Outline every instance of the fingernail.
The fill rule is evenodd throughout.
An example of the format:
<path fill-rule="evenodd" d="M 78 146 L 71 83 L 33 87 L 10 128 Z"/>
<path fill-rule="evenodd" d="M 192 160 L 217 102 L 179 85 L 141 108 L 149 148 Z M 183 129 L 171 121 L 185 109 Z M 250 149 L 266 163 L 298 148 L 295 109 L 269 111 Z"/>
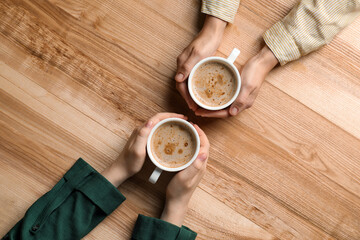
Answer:
<path fill-rule="evenodd" d="M 205 153 L 201 153 L 198 158 L 199 160 L 204 161 L 207 159 L 207 155 Z"/>
<path fill-rule="evenodd" d="M 145 126 L 149 128 L 152 126 L 152 121 L 148 121 Z"/>
<path fill-rule="evenodd" d="M 238 107 L 234 106 L 233 108 L 232 106 L 231 113 L 232 115 L 236 115 L 238 113 L 239 109 Z"/>
<path fill-rule="evenodd" d="M 178 81 L 182 81 L 184 76 L 182 73 L 178 73 L 175 77 L 175 80 Z"/>

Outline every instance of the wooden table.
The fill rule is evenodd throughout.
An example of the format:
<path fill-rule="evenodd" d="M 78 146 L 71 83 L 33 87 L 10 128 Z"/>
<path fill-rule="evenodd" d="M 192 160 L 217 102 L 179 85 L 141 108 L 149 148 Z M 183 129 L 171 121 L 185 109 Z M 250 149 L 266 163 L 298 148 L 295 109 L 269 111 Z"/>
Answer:
<path fill-rule="evenodd" d="M 127 0 L 0 0 L 0 235 L 4 235 L 23 215 L 30 205 L 53 186 L 80 156 L 100 171 L 116 159 L 133 128 L 158 112 L 167 111 L 184 113 L 204 129 L 212 145 L 207 172 L 192 198 L 185 224 L 198 233 L 198 239 L 360 239 L 360 18 L 339 34 L 328 46 L 295 62 L 276 69 L 268 76 L 253 107 L 237 117 L 226 119 L 200 119 L 193 115 L 175 89 L 173 77 L 176 69 L 176 57 L 199 30 L 204 17 L 200 15 L 200 1 Z M 117 210 L 88 235 L 85 239 L 129 239 L 138 213 L 158 217 L 162 209 L 165 188 L 170 175 L 163 176 L 158 184 L 152 185 L 146 181 L 154 166 L 147 162 L 142 172 L 122 185 L 119 190 L 128 198 Z M 297 0 L 266 1 L 242 0 L 234 25 L 228 26 L 222 43 L 216 55 L 227 56 L 235 46 L 243 52 L 236 62 L 239 68 L 264 45 L 261 34 L 290 10 Z"/>

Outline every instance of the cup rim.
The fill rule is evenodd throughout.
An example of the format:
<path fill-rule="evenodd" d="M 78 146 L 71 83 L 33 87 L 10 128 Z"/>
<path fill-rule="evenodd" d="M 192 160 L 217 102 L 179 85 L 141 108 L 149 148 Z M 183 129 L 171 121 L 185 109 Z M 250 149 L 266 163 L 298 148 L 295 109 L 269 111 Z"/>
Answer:
<path fill-rule="evenodd" d="M 191 71 L 189 76 L 188 79 L 188 90 L 190 94 L 191 97 L 197 105 L 205 109 L 214 111 L 216 110 L 220 110 L 226 108 L 232 104 L 236 99 L 238 96 L 240 92 L 241 84 L 241 78 L 240 74 L 238 70 L 233 63 L 228 60 L 228 59 L 220 57 L 216 57 L 212 56 L 214 57 L 208 57 L 202 60 L 195 65 Z M 206 62 L 211 61 L 216 60 L 224 63 L 232 69 L 236 76 L 237 86 L 236 90 L 234 95 L 229 101 L 222 105 L 214 107 L 206 105 L 200 102 L 196 97 L 192 89 L 191 84 L 194 73 L 200 66 Z"/>
<path fill-rule="evenodd" d="M 198 155 L 200 150 L 200 139 L 199 135 L 194 126 L 187 121 L 183 119 L 179 118 L 166 118 L 157 123 L 152 129 L 149 135 L 147 142 L 147 152 L 150 159 L 156 167 L 160 168 L 162 170 L 170 172 L 175 172 L 180 171 L 186 168 L 192 164 L 194 162 Z M 155 158 L 152 153 L 151 148 L 151 140 L 153 135 L 157 128 L 158 128 L 162 125 L 171 121 L 178 122 L 182 124 L 185 124 L 192 132 L 195 137 L 196 141 L 196 149 L 194 154 L 192 158 L 185 164 L 179 167 L 175 168 L 171 168 L 161 165 Z"/>

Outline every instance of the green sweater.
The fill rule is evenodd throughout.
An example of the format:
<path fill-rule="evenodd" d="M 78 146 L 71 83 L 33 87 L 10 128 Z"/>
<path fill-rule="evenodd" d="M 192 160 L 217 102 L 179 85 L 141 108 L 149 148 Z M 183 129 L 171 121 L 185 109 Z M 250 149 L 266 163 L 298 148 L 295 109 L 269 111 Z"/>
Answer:
<path fill-rule="evenodd" d="M 9 239 L 13 240 L 17 239 L 28 240 L 39 239 L 50 240 L 65 240 L 80 239 L 87 234 L 118 207 L 126 198 L 106 179 L 88 164 L 80 158 L 63 177 L 51 190 L 36 201 L 27 211 L 25 215 L 2 239 Z M 132 239 L 139 240 L 168 240 L 175 239 L 180 240 L 195 239 L 197 234 L 184 226 L 180 227 L 159 219 L 139 215 L 132 235 Z"/>

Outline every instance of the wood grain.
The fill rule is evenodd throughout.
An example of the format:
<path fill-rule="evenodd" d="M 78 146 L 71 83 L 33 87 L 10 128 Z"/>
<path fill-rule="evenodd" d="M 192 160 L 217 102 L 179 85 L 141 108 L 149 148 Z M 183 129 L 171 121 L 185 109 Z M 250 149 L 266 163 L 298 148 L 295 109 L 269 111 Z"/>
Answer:
<path fill-rule="evenodd" d="M 360 239 L 360 64 L 360 18 L 342 32 L 328 46 L 299 60 L 274 70 L 267 78 L 253 107 L 235 118 L 217 120 L 196 118 L 188 109 L 174 87 L 173 77 L 176 67 L 176 57 L 198 32 L 204 17 L 199 14 L 200 1 L 57 0 L 1 0 L 0 5 L 0 174 L 0 235 L 4 235 L 23 215 L 30 204 L 51 188 L 80 156 L 100 171 L 110 164 L 120 152 L 133 128 L 157 112 L 168 111 L 185 113 L 204 129 L 212 144 L 208 170 L 192 198 L 184 224 L 198 233 L 199 239 Z M 159 217 L 164 200 L 164 190 L 171 174 L 165 174 L 157 185 L 148 184 L 147 179 L 153 167 L 148 161 L 139 174 L 122 185 L 119 190 L 128 198 L 119 208 L 88 235 L 85 239 L 129 239 L 138 214 Z M 243 52 L 235 64 L 240 67 L 264 45 L 260 34 L 285 15 L 297 1 L 257 1 L 243 0 L 234 23 L 227 27 L 222 44 L 215 55 L 226 57 L 235 46 Z"/>

